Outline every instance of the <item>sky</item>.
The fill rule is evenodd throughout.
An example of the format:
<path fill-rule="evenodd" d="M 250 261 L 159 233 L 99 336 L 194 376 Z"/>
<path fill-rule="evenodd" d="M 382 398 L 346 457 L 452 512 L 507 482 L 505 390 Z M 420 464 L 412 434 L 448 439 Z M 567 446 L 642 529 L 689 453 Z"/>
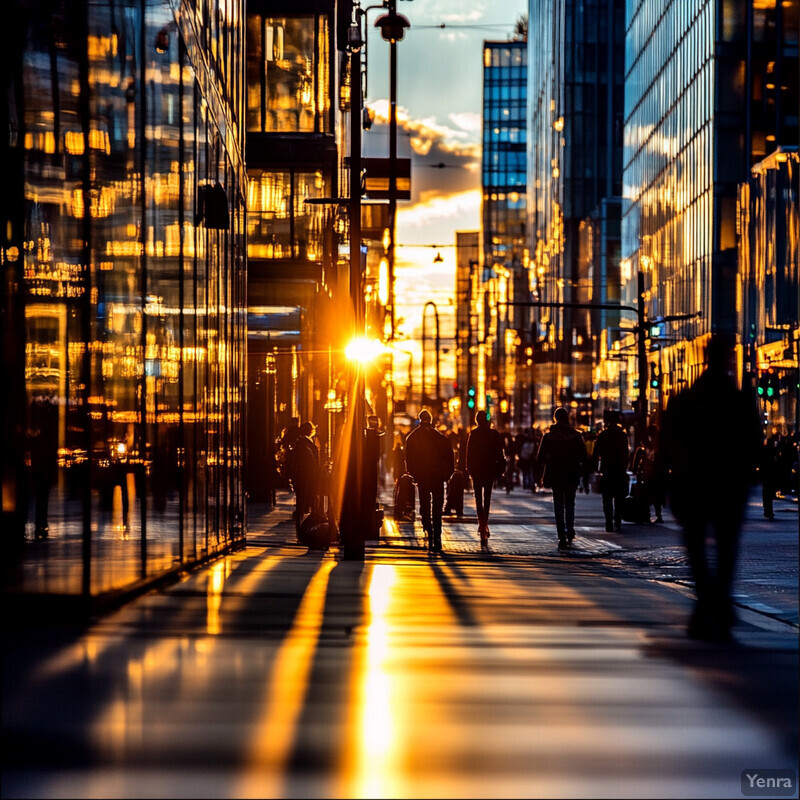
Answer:
<path fill-rule="evenodd" d="M 411 23 L 397 49 L 398 157 L 411 157 L 412 200 L 398 203 L 396 235 L 395 282 L 397 331 L 409 340 L 405 347 L 416 354 L 413 370 L 418 371 L 422 308 L 429 299 L 437 303 L 443 350 L 453 350 L 456 231 L 478 231 L 480 224 L 481 173 L 482 47 L 484 41 L 504 41 L 512 37 L 516 21 L 527 12 L 527 0 L 397 0 L 397 10 Z M 362 134 L 364 156 L 389 156 L 389 47 L 373 24 L 384 11 L 378 8 L 367 12 L 366 105 L 375 112 L 375 124 Z M 454 362 L 446 356 L 442 363 L 442 379 L 453 380 Z M 433 340 L 434 322 L 429 315 L 426 332 Z M 432 262 L 438 251 L 444 260 L 437 265 Z M 396 371 L 401 373 L 408 368 L 398 361 Z M 432 350 L 426 359 L 432 363 Z"/>

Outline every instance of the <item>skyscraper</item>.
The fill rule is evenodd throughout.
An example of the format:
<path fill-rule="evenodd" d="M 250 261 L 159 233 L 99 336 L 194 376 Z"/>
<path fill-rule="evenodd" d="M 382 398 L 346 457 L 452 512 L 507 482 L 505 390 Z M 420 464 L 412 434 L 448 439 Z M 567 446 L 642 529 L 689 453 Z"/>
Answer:
<path fill-rule="evenodd" d="M 599 349 L 599 335 L 617 321 L 603 312 L 572 306 L 614 300 L 608 289 L 616 283 L 618 257 L 614 249 L 621 191 L 622 145 L 624 4 L 621 0 L 585 3 L 574 0 L 548 0 L 530 3 L 528 106 L 528 214 L 533 296 L 536 301 L 553 305 L 532 311 L 532 359 L 535 371 L 537 418 L 549 421 L 554 405 L 575 403 L 582 421 L 591 422 L 592 362 Z M 589 220 L 596 234 L 594 246 L 581 252 L 582 230 Z"/>

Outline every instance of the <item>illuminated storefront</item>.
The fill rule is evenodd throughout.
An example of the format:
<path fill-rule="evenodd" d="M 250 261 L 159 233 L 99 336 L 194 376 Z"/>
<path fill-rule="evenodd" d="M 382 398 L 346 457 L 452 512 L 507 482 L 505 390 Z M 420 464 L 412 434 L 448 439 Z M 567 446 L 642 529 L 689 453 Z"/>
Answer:
<path fill-rule="evenodd" d="M 241 148 L 243 127 L 242 88 L 243 9 L 237 4 L 173 8 L 169 2 L 93 2 L 41 7 L 32 2 L 12 21 L 15 71 L 7 112 L 12 136 L 3 158 L 10 172 L 2 254 L 4 306 L 15 311 L 3 317 L 4 373 L 9 386 L 3 413 L 3 547 L 18 568 L 5 573 L 6 587 L 15 591 L 97 598 L 117 593 L 244 542 L 244 502 L 242 490 L 245 316 L 244 175 Z"/>

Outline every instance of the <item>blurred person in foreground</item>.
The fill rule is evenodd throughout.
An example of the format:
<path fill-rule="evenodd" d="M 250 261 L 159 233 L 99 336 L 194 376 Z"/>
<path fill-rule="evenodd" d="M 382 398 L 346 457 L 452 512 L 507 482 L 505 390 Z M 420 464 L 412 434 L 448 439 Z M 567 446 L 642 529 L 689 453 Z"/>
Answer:
<path fill-rule="evenodd" d="M 657 455 L 658 466 L 664 478 L 672 512 L 681 525 L 695 586 L 696 600 L 687 631 L 690 638 L 722 642 L 729 641 L 735 617 L 731 595 L 741 527 L 750 488 L 754 485 L 762 438 L 754 393 L 739 388 L 732 374 L 732 343 L 729 337 L 714 334 L 707 348 L 706 369 L 690 387 L 670 399 L 664 414 Z M 708 527 L 713 535 L 715 552 L 709 554 L 706 537 Z"/>

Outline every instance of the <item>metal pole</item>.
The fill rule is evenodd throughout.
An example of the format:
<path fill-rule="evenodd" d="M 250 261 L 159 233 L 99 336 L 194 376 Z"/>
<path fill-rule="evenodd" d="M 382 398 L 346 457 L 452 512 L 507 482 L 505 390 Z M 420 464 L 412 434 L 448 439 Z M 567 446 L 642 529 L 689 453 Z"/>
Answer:
<path fill-rule="evenodd" d="M 390 87 L 390 127 L 389 146 L 390 176 L 388 213 L 389 217 L 389 239 L 387 253 L 387 273 L 390 319 L 389 352 L 391 381 L 389 381 L 389 394 L 387 405 L 386 435 L 387 460 L 391 454 L 394 446 L 394 346 L 396 330 L 395 299 L 395 241 L 397 201 L 396 197 L 397 165 L 397 42 L 390 41 L 390 67 L 389 71 Z M 388 9 L 389 14 L 396 13 L 396 0 L 389 0 Z"/>
<path fill-rule="evenodd" d="M 340 532 L 343 558 L 347 560 L 363 560 L 365 555 L 365 521 L 363 517 L 363 429 L 365 417 L 365 391 L 364 370 L 360 364 L 354 368 L 350 428 L 350 449 L 347 465 Z M 350 243 L 350 290 L 356 336 L 364 336 L 364 303 L 362 287 L 361 260 L 361 63 L 360 45 L 350 47 L 350 71 L 351 93 L 350 120 L 350 188 L 349 211 Z M 353 25 L 358 27 L 360 40 L 360 9 L 356 8 Z"/>
<path fill-rule="evenodd" d="M 647 389 L 648 379 L 648 365 L 646 343 L 646 329 L 644 291 L 644 271 L 638 270 L 637 301 L 637 343 L 638 365 L 638 403 L 635 439 L 637 446 L 643 439 L 647 425 L 648 411 Z"/>

